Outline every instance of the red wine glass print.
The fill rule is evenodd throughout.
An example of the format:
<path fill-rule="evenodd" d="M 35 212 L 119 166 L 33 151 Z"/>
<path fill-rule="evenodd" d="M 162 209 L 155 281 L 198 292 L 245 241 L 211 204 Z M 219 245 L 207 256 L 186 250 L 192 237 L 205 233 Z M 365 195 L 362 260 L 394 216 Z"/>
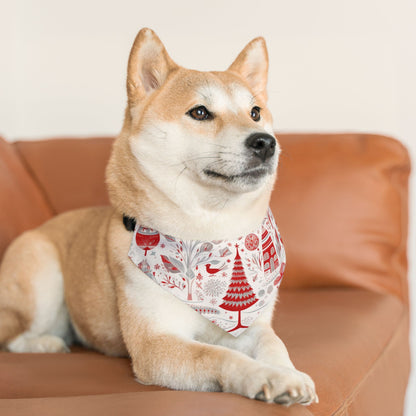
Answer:
<path fill-rule="evenodd" d="M 147 251 L 152 249 L 157 246 L 160 240 L 160 236 L 159 232 L 151 228 L 140 226 L 136 234 L 136 243 L 139 248 L 145 251 L 145 256 L 147 255 Z"/>

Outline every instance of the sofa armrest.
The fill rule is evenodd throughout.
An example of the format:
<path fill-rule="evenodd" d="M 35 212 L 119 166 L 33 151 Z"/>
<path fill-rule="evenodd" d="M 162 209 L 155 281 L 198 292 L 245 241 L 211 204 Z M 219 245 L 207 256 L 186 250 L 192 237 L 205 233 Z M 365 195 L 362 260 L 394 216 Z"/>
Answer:
<path fill-rule="evenodd" d="M 344 286 L 364 288 L 375 291 L 393 294 L 407 304 L 407 262 L 406 258 L 407 238 L 408 192 L 407 188 L 410 169 L 409 153 L 400 142 L 388 137 L 365 134 L 304 134 L 292 135 L 277 135 L 282 148 L 278 177 L 272 199 L 272 207 L 287 249 L 287 267 L 281 288 L 331 287 Z"/>

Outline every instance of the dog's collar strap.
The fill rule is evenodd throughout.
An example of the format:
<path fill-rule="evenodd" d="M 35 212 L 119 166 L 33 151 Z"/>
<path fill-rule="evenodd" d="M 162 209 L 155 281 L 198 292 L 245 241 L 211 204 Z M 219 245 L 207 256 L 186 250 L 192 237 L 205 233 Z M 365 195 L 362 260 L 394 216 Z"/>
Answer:
<path fill-rule="evenodd" d="M 128 256 L 135 265 L 158 285 L 224 330 L 236 337 L 251 325 L 264 308 L 273 304 L 282 278 L 286 260 L 282 241 L 270 209 L 258 229 L 234 240 L 217 240 L 213 241 L 183 240 L 161 233 L 156 230 L 136 224 Z"/>
<path fill-rule="evenodd" d="M 136 226 L 136 222 L 135 218 L 129 217 L 125 215 L 123 215 L 123 223 L 127 231 L 131 232 L 134 231 L 134 230 Z"/>

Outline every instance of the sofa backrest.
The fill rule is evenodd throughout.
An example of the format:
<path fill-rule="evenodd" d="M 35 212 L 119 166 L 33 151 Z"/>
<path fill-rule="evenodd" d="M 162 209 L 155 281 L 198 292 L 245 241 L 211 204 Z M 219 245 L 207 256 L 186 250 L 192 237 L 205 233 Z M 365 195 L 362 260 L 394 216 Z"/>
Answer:
<path fill-rule="evenodd" d="M 340 286 L 357 287 L 394 294 L 407 303 L 406 256 L 407 232 L 407 186 L 410 164 L 407 151 L 398 141 L 381 136 L 364 134 L 319 134 L 280 134 L 278 138 L 282 148 L 278 177 L 272 197 L 271 205 L 284 240 L 287 253 L 287 267 L 281 288 L 291 289 Z M 71 138 L 31 142 L 16 142 L 12 150 L 8 144 L 2 143 L 0 160 L 11 159 L 15 165 L 3 164 L 0 180 L 0 213 L 7 213 L 1 216 L 1 229 L 13 229 L 1 237 L 3 242 L 25 229 L 36 225 L 50 216 L 75 208 L 108 203 L 104 182 L 104 170 L 110 154 L 112 138 L 72 139 Z M 6 191 L 3 183 L 6 176 Z"/>
<path fill-rule="evenodd" d="M 406 258 L 408 219 L 408 178 L 410 170 L 410 162 L 408 153 L 404 146 L 396 140 L 382 136 L 366 134 L 299 134 L 279 136 L 282 147 L 278 178 L 272 197 L 272 203 L 287 251 L 287 272 L 281 287 L 292 288 L 333 286 L 346 286 L 361 287 L 376 291 L 392 293 L 407 303 L 407 262 Z"/>
<path fill-rule="evenodd" d="M 29 167 L 30 171 L 36 178 L 55 214 L 61 213 L 68 210 L 96 205 L 105 205 L 109 203 L 104 180 L 105 180 L 104 172 L 110 154 L 113 138 L 100 137 L 81 139 L 62 138 L 50 140 L 16 142 L 15 145 L 25 164 Z"/>
<path fill-rule="evenodd" d="M 11 240 L 24 231 L 28 229 L 33 228 L 43 223 L 53 215 L 53 211 L 46 201 L 41 189 L 37 185 L 34 178 L 30 174 L 19 155 L 16 148 L 11 144 L 0 138 L 0 259 Z"/>

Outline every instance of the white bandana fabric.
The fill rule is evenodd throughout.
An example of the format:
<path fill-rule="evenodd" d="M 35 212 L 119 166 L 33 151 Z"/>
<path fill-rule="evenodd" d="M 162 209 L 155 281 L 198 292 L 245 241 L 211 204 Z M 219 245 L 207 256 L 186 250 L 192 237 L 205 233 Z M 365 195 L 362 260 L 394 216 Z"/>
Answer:
<path fill-rule="evenodd" d="M 286 261 L 283 244 L 270 208 L 260 227 L 255 231 L 234 240 L 216 240 L 212 241 L 182 240 L 161 233 L 153 229 L 136 224 L 132 241 L 128 255 L 136 266 L 157 284 L 187 304 L 196 311 L 224 330 L 235 336 L 239 335 L 252 324 L 265 306 L 275 301 L 275 296 L 282 279 Z"/>

